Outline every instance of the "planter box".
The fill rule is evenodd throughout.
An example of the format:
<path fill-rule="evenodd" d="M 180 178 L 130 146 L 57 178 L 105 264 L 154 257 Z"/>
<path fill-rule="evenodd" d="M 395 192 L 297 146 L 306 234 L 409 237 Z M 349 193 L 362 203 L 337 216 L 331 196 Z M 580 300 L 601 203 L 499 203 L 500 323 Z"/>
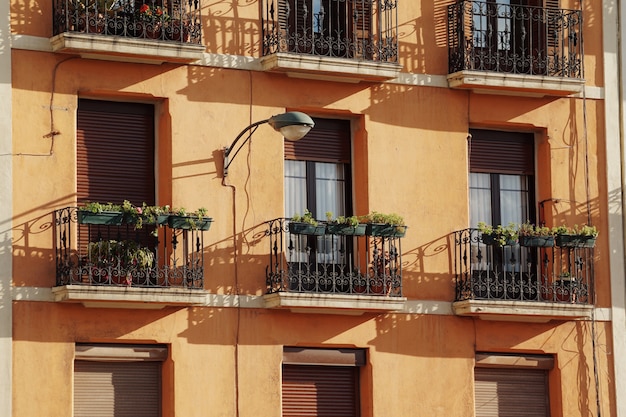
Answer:
<path fill-rule="evenodd" d="M 198 230 L 205 231 L 209 230 L 210 226 L 212 222 L 212 218 L 206 217 L 202 217 L 201 219 L 196 216 L 187 216 L 169 215 L 167 222 L 170 228 L 174 229 L 191 230 Z"/>
<path fill-rule="evenodd" d="M 109 212 L 105 211 L 97 213 L 85 210 L 78 210 L 77 215 L 77 220 L 79 224 L 105 225 L 110 226 L 118 226 L 122 224 L 124 219 L 124 216 L 122 212 Z"/>
<path fill-rule="evenodd" d="M 512 246 L 516 244 L 516 240 L 511 239 L 506 241 L 504 245 L 499 242 L 499 236 L 497 235 L 482 234 L 481 237 L 481 241 L 486 245 L 505 246 Z"/>
<path fill-rule="evenodd" d="M 365 234 L 369 236 L 386 237 L 404 237 L 406 232 L 407 226 L 401 225 L 378 224 L 374 223 L 368 223 L 366 226 L 366 230 Z"/>
<path fill-rule="evenodd" d="M 559 247 L 589 248 L 595 247 L 596 237 L 583 235 L 556 235 L 556 245 Z"/>
<path fill-rule="evenodd" d="M 525 236 L 521 235 L 523 236 L 519 236 L 519 245 L 526 247 L 553 247 L 555 242 L 554 236 Z"/>
<path fill-rule="evenodd" d="M 326 225 L 314 225 L 307 223 L 294 222 L 290 222 L 288 226 L 290 233 L 294 234 L 309 235 L 315 235 L 317 236 L 324 235 L 326 230 Z"/>
<path fill-rule="evenodd" d="M 326 224 L 326 234 L 335 235 L 346 235 L 361 236 L 365 234 L 366 230 L 366 224 L 360 224 L 355 227 L 350 225 L 344 224 Z"/>

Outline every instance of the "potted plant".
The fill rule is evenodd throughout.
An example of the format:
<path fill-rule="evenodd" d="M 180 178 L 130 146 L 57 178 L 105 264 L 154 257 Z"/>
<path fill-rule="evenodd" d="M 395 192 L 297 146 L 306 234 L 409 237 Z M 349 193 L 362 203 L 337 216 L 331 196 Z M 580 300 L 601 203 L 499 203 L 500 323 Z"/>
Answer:
<path fill-rule="evenodd" d="M 360 224 L 358 216 L 339 216 L 333 219 L 333 212 L 327 212 L 326 215 L 327 219 L 326 230 L 326 234 L 337 235 L 353 235 L 360 236 L 365 234 L 366 224 Z"/>
<path fill-rule="evenodd" d="M 555 240 L 557 247 L 578 248 L 593 248 L 595 245 L 596 239 L 598 235 L 598 229 L 594 226 L 586 225 L 570 227 L 562 225 L 554 228 Z"/>
<path fill-rule="evenodd" d="M 77 217 L 77 221 L 81 224 L 104 225 L 112 226 L 113 225 L 121 225 L 124 220 L 124 214 L 122 211 L 122 206 L 117 204 L 107 203 L 89 202 L 78 208 Z"/>
<path fill-rule="evenodd" d="M 324 235 L 326 229 L 325 225 L 320 225 L 318 221 L 314 218 L 312 213 L 306 208 L 302 216 L 296 213 L 291 219 L 288 225 L 289 231 L 294 234 L 311 235 Z"/>
<path fill-rule="evenodd" d="M 527 247 L 554 247 L 554 234 L 550 227 L 534 225 L 528 222 L 521 225 L 518 230 L 519 238 L 519 245 Z"/>
<path fill-rule="evenodd" d="M 386 237 L 404 237 L 406 232 L 407 227 L 404 223 L 403 217 L 395 213 L 386 214 L 373 211 L 362 218 L 367 225 L 365 234 L 369 236 Z"/>
<path fill-rule="evenodd" d="M 207 212 L 206 208 L 202 207 L 193 212 L 187 212 L 185 208 L 175 209 L 168 217 L 168 224 L 170 228 L 186 230 L 197 230 L 208 231 L 213 220 L 212 218 L 206 216 Z"/>
<path fill-rule="evenodd" d="M 478 222 L 478 229 L 481 234 L 481 241 L 487 245 L 508 246 L 517 244 L 518 234 L 518 227 L 514 223 L 510 223 L 506 226 L 500 225 L 494 227 L 483 222 Z"/>

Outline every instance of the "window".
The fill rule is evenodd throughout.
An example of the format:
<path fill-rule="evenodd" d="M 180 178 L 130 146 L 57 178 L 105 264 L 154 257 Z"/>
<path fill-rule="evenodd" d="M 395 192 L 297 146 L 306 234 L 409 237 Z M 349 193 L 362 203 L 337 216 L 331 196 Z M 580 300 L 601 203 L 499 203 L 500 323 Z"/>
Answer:
<path fill-rule="evenodd" d="M 283 28 L 287 28 L 290 52 L 341 57 L 362 57 L 366 55 L 371 56 L 371 44 L 372 0 L 283 0 L 280 4 L 280 16 Z"/>
<path fill-rule="evenodd" d="M 154 106 L 147 104 L 101 101 L 85 99 L 79 99 L 77 118 L 77 200 L 79 204 L 92 201 L 119 204 L 126 200 L 137 206 L 144 204 L 155 205 L 155 171 Z M 88 237 L 89 241 L 104 239 L 122 239 L 136 240 L 151 248 L 155 246 L 149 227 L 125 232 L 97 226 L 80 234 Z M 79 242 L 82 246 L 87 242 Z"/>
<path fill-rule="evenodd" d="M 535 74 L 544 75 L 548 73 L 547 62 L 548 46 L 554 46 L 554 33 L 553 22 L 557 17 L 557 13 L 551 13 L 549 9 L 558 8 L 558 0 L 488 0 L 472 2 L 472 11 L 473 44 L 476 49 L 476 68 L 491 71 Z M 548 33 L 551 27 L 553 33 Z"/>
<path fill-rule="evenodd" d="M 125 199 L 138 206 L 145 202 L 150 205 L 155 205 L 154 134 L 154 106 L 145 104 L 114 102 L 79 99 L 77 126 L 77 199 L 79 203 L 89 201 L 112 202 L 120 205 Z"/>
<path fill-rule="evenodd" d="M 475 382 L 475 417 L 550 417 L 548 391 L 548 371 L 554 367 L 554 358 L 546 355 L 529 355 L 495 354 L 482 353 L 476 355 Z"/>
<path fill-rule="evenodd" d="M 515 223 L 519 224 L 535 220 L 534 187 L 534 145 L 533 134 L 471 129 L 470 147 L 470 225 L 475 228 L 480 221 L 493 225 Z"/>
<path fill-rule="evenodd" d="M 167 356 L 167 347 L 160 345 L 153 346 L 139 345 L 95 345 L 77 344 L 75 352 L 74 373 L 74 417 L 159 417 L 161 413 L 161 367 Z"/>
<path fill-rule="evenodd" d="M 316 219 L 323 220 L 327 212 L 332 212 L 334 216 L 352 215 L 351 196 L 351 186 L 350 143 L 351 133 L 349 120 L 341 120 L 314 118 L 315 126 L 304 138 L 296 142 L 285 141 L 285 216 L 290 218 L 295 214 L 303 214 L 306 209 L 310 210 Z M 297 243 L 295 258 L 290 260 L 301 262 L 307 258 L 307 248 L 313 248 L 310 254 L 315 253 L 318 262 L 340 262 L 341 257 L 339 253 L 342 249 L 337 237 L 325 236 L 327 237 L 301 237 Z"/>
<path fill-rule="evenodd" d="M 285 347 L 283 355 L 282 384 L 282 417 L 359 417 L 359 368 L 365 365 L 365 350 L 359 349 L 313 349 L 290 347 Z"/>

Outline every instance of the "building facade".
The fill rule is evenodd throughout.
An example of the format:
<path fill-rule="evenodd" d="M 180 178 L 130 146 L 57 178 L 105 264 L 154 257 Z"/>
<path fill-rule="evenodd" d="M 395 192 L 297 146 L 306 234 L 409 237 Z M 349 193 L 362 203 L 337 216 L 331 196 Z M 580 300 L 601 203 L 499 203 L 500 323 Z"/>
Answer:
<path fill-rule="evenodd" d="M 0 12 L 0 162 L 0 415 L 15 416 L 406 416 L 418 414 L 456 416 L 625 416 L 626 377 L 618 359 L 626 352 L 624 308 L 623 123 L 621 51 L 618 4 L 608 0 L 435 1 L 381 0 L 262 0 L 242 3 L 169 0 L 11 0 Z M 283 125 L 306 135 L 295 142 Z"/>

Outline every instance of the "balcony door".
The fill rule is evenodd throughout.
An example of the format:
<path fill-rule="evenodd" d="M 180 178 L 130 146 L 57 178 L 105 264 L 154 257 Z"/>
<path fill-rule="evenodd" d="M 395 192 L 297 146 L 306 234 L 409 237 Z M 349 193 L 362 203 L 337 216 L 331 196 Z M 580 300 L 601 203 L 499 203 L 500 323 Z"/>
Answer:
<path fill-rule="evenodd" d="M 470 226 L 475 229 L 480 221 L 493 225 L 521 224 L 528 221 L 535 223 L 534 182 L 534 134 L 472 129 L 471 134 L 469 187 L 470 195 Z M 502 270 L 514 270 L 523 262 L 536 263 L 534 254 L 525 254 L 526 259 L 514 259 L 512 246 L 490 247 L 492 252 L 488 254 L 489 269 Z M 476 269 L 484 268 L 484 265 L 476 265 Z"/>
<path fill-rule="evenodd" d="M 339 57 L 371 57 L 372 45 L 371 33 L 372 13 L 372 0 L 283 0 L 280 14 L 283 27 L 287 27 L 288 46 L 290 52 Z"/>
<path fill-rule="evenodd" d="M 285 214 L 289 219 L 295 214 L 303 214 L 305 210 L 311 211 L 316 219 L 324 220 L 327 212 L 332 212 L 334 217 L 352 215 L 351 196 L 351 175 L 350 160 L 351 150 L 350 143 L 351 133 L 349 120 L 342 120 L 314 118 L 315 126 L 304 138 L 296 142 L 285 141 Z M 293 261 L 302 262 L 341 263 L 340 249 L 345 254 L 346 248 L 339 248 L 336 241 L 328 241 L 337 237 L 329 236 L 325 237 L 300 237 L 299 251 Z M 318 258 L 314 260 L 312 253 Z"/>
<path fill-rule="evenodd" d="M 543 75 L 548 74 L 548 22 L 551 15 L 548 8 L 558 8 L 558 0 L 488 0 L 472 2 L 472 17 L 474 54 L 475 60 L 474 64 L 476 69 L 495 72 Z"/>

